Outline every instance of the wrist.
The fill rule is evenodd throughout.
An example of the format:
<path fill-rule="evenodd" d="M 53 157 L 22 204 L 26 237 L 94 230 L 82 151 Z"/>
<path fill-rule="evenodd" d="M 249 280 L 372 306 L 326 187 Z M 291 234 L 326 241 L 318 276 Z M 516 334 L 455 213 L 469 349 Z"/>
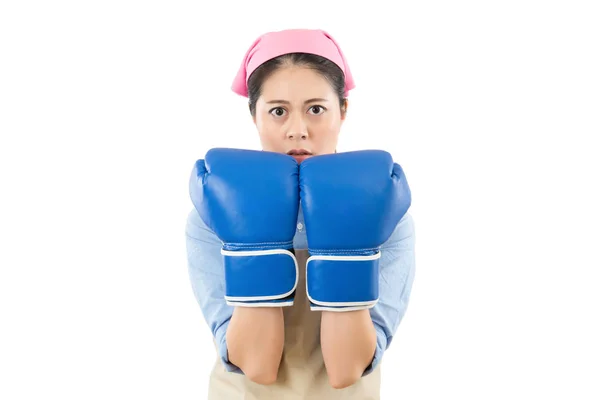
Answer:
<path fill-rule="evenodd" d="M 265 306 L 275 307 L 292 305 L 298 279 L 298 267 L 296 257 L 289 249 L 263 249 L 227 250 L 223 249 L 221 252 L 224 258 L 225 274 L 225 299 L 229 305 L 250 307 Z"/>
<path fill-rule="evenodd" d="M 317 310 L 337 312 L 358 310 L 371 308 L 377 303 L 379 294 L 379 263 L 380 253 L 368 255 L 313 255 L 307 260 L 306 271 L 306 285 L 307 295 L 312 310 Z"/>

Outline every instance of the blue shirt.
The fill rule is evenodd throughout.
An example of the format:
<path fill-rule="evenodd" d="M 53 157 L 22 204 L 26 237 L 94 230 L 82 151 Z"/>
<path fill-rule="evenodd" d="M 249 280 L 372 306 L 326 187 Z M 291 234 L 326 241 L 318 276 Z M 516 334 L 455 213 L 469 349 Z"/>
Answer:
<path fill-rule="evenodd" d="M 415 274 L 415 231 L 412 216 L 407 212 L 396 227 L 391 236 L 381 247 L 379 293 L 379 299 L 375 306 L 369 310 L 377 335 L 376 353 L 372 362 L 363 375 L 369 374 L 379 364 L 384 353 L 389 347 L 403 317 L 407 309 Z M 238 367 L 230 363 L 227 356 L 226 331 L 235 307 L 227 305 L 224 298 L 225 286 L 223 260 L 221 253 L 222 243 L 212 230 L 210 230 L 202 220 L 196 210 L 192 210 L 188 216 L 186 227 L 186 240 L 189 276 L 194 295 L 210 328 L 218 350 L 219 358 L 229 372 L 243 373 Z M 307 249 L 307 240 L 303 214 L 300 209 L 294 243 L 294 249 Z"/>

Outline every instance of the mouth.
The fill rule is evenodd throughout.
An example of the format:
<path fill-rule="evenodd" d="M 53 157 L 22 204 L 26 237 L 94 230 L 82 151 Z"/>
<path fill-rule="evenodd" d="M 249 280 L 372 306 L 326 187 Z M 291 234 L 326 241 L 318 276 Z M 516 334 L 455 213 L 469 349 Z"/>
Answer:
<path fill-rule="evenodd" d="M 300 163 L 310 156 L 312 156 L 312 152 L 309 151 L 305 149 L 294 149 L 289 151 L 288 150 L 287 154 L 293 157 L 299 163 Z"/>
<path fill-rule="evenodd" d="M 291 150 L 286 154 L 294 156 L 297 155 L 311 155 L 313 154 L 309 151 L 305 149 L 295 149 Z"/>

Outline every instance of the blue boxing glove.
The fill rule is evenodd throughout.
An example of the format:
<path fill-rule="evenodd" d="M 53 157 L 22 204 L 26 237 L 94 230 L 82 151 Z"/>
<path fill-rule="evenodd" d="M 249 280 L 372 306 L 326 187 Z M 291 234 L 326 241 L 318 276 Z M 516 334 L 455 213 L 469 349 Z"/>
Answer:
<path fill-rule="evenodd" d="M 298 279 L 298 265 L 292 249 L 299 209 L 298 164 L 294 158 L 288 155 L 271 152 L 249 150 L 216 148 L 207 152 L 205 158 L 196 162 L 190 178 L 190 193 L 193 204 L 204 222 L 223 242 L 222 253 L 224 257 L 225 279 L 225 299 L 228 305 L 236 306 L 277 307 L 292 305 Z"/>
<path fill-rule="evenodd" d="M 377 302 L 379 295 L 379 268 L 380 248 L 389 238 L 399 222 L 411 205 L 411 193 L 404 173 L 400 165 L 396 164 L 388 152 L 377 150 L 366 150 L 315 156 L 300 163 L 300 197 L 305 219 L 309 256 L 306 268 L 306 288 L 311 310 L 347 311 L 372 308 Z"/>

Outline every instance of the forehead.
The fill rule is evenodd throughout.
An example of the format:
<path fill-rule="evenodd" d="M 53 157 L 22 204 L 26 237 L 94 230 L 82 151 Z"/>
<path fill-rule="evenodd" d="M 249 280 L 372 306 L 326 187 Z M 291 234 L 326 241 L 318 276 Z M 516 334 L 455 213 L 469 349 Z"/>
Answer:
<path fill-rule="evenodd" d="M 329 82 L 320 74 L 311 68 L 295 66 L 287 66 L 279 69 L 272 74 L 263 82 L 262 91 L 262 95 L 267 101 L 274 98 L 292 101 L 295 99 L 301 100 L 307 98 L 312 98 L 317 97 L 328 98 L 334 96 L 335 94 Z"/>

